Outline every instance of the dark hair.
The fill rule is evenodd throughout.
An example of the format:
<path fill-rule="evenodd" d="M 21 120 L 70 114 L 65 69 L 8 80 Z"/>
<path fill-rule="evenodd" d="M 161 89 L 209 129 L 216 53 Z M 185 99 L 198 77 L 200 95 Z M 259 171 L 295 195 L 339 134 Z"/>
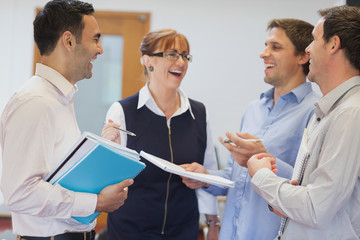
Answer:
<path fill-rule="evenodd" d="M 94 13 L 94 9 L 91 4 L 75 0 L 52 0 L 45 5 L 44 9 L 39 12 L 36 17 L 33 23 L 34 29 L 34 38 L 39 50 L 41 55 L 49 55 L 55 48 L 58 41 L 60 37 L 65 31 L 69 31 L 75 35 L 77 43 L 81 43 L 82 31 L 84 27 L 83 19 L 83 15 L 90 15 Z"/>
<path fill-rule="evenodd" d="M 190 53 L 190 46 L 188 41 L 186 37 L 183 35 L 172 29 L 160 29 L 162 30 L 154 31 L 150 32 L 145 35 L 142 42 L 141 41 L 140 50 L 143 56 L 144 55 L 148 55 L 156 52 L 153 52 L 160 49 L 161 49 L 161 51 L 169 50 L 175 43 L 178 38 L 187 50 L 188 53 Z M 144 74 L 147 75 L 147 70 L 145 66 L 144 70 Z"/>
<path fill-rule="evenodd" d="M 340 48 L 344 50 L 345 55 L 355 69 L 360 70 L 360 8 L 357 7 L 343 6 L 336 7 L 320 10 L 319 13 L 325 20 L 323 25 L 324 31 L 323 39 L 326 43 L 335 35 L 340 38 Z"/>
<path fill-rule="evenodd" d="M 301 20 L 295 19 L 272 19 L 268 24 L 267 30 L 271 30 L 273 28 L 283 28 L 287 36 L 295 47 L 295 56 L 302 55 L 306 55 L 305 50 L 308 45 L 313 41 L 312 33 L 314 26 L 307 22 Z M 307 75 L 309 72 L 309 62 L 302 65 L 304 74 Z"/>

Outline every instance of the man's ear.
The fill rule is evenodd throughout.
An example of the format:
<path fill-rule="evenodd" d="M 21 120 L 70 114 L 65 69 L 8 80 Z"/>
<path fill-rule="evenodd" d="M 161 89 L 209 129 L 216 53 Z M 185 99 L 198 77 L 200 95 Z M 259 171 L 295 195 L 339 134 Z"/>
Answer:
<path fill-rule="evenodd" d="M 339 36 L 336 35 L 332 37 L 331 38 L 328 43 L 330 53 L 334 53 L 338 51 L 340 48 L 341 50 L 341 42 Z"/>
<path fill-rule="evenodd" d="M 60 39 L 61 43 L 67 50 L 71 51 L 72 49 L 75 45 L 75 38 L 73 34 L 69 31 L 65 31 L 61 36 Z"/>
<path fill-rule="evenodd" d="M 300 54 L 299 57 L 299 64 L 302 65 L 308 62 L 310 58 L 309 54 L 304 52 L 305 53 Z"/>

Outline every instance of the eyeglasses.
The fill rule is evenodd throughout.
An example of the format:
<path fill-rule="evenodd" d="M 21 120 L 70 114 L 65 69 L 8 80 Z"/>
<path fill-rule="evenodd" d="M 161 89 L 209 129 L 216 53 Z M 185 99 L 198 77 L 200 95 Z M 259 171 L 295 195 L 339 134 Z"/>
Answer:
<path fill-rule="evenodd" d="M 182 57 L 184 61 L 192 62 L 192 60 L 193 56 L 189 54 L 185 53 L 181 53 L 181 54 L 175 51 L 165 51 L 157 53 L 149 54 L 149 56 L 156 56 L 165 58 L 171 60 L 175 61 L 179 59 L 180 55 Z"/>

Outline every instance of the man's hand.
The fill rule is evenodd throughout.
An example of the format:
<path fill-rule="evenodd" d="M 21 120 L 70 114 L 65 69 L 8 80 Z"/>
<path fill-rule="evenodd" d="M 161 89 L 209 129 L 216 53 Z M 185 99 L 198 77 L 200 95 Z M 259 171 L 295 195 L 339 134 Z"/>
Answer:
<path fill-rule="evenodd" d="M 192 189 L 198 189 L 202 187 L 209 187 L 210 185 L 210 184 L 199 181 L 181 176 L 182 180 L 183 183 L 188 187 Z M 194 162 L 190 164 L 186 164 L 178 165 L 183 168 L 187 171 L 194 172 L 198 173 L 209 174 L 207 170 L 200 164 L 195 162 Z"/>
<path fill-rule="evenodd" d="M 117 143 L 119 144 L 121 143 L 120 136 L 120 131 L 113 127 L 120 127 L 120 124 L 116 123 L 115 123 L 111 120 L 109 120 L 108 123 L 106 123 L 102 131 L 101 135 L 102 137 Z"/>
<path fill-rule="evenodd" d="M 271 170 L 275 173 L 277 173 L 277 165 L 275 164 L 276 160 L 274 157 L 267 153 L 260 153 L 262 154 L 257 154 L 253 156 L 249 159 L 247 163 L 248 167 L 248 171 L 251 177 L 252 178 L 258 170 L 262 169 L 263 168 L 267 168 Z"/>
<path fill-rule="evenodd" d="M 127 198 L 128 191 L 128 187 L 133 184 L 134 180 L 132 179 L 128 179 L 116 184 L 110 185 L 104 188 L 98 195 L 96 210 L 94 211 L 99 212 L 112 212 L 116 210 L 123 205 L 125 201 Z"/>
<path fill-rule="evenodd" d="M 241 139 L 256 139 L 258 138 L 248 133 L 242 133 L 236 132 L 236 136 L 230 132 L 226 132 L 226 136 L 233 142 L 231 143 L 222 143 L 223 138 L 221 137 L 218 138 L 221 143 L 227 148 L 227 150 L 231 152 L 233 158 L 240 166 L 247 167 L 247 161 L 255 154 L 261 153 L 265 153 L 267 152 L 264 146 L 261 142 L 247 142 Z"/>

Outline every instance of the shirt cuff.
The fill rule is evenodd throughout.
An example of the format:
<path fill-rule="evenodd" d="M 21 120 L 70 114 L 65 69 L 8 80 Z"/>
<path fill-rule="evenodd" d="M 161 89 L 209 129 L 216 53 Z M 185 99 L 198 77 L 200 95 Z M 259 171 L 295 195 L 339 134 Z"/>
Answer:
<path fill-rule="evenodd" d="M 268 176 L 274 174 L 270 169 L 266 168 L 261 168 L 263 169 L 258 170 L 252 178 L 251 181 L 252 185 L 259 187 L 267 177 Z"/>
<path fill-rule="evenodd" d="M 90 215 L 94 213 L 96 208 L 97 202 L 97 194 L 86 193 L 80 192 L 75 192 L 75 198 L 73 207 L 72 216 L 81 217 L 85 217 Z"/>
<path fill-rule="evenodd" d="M 197 189 L 196 192 L 198 200 L 199 208 L 199 212 L 205 214 L 213 215 L 217 215 L 217 197 L 207 192 L 202 189 Z"/>

